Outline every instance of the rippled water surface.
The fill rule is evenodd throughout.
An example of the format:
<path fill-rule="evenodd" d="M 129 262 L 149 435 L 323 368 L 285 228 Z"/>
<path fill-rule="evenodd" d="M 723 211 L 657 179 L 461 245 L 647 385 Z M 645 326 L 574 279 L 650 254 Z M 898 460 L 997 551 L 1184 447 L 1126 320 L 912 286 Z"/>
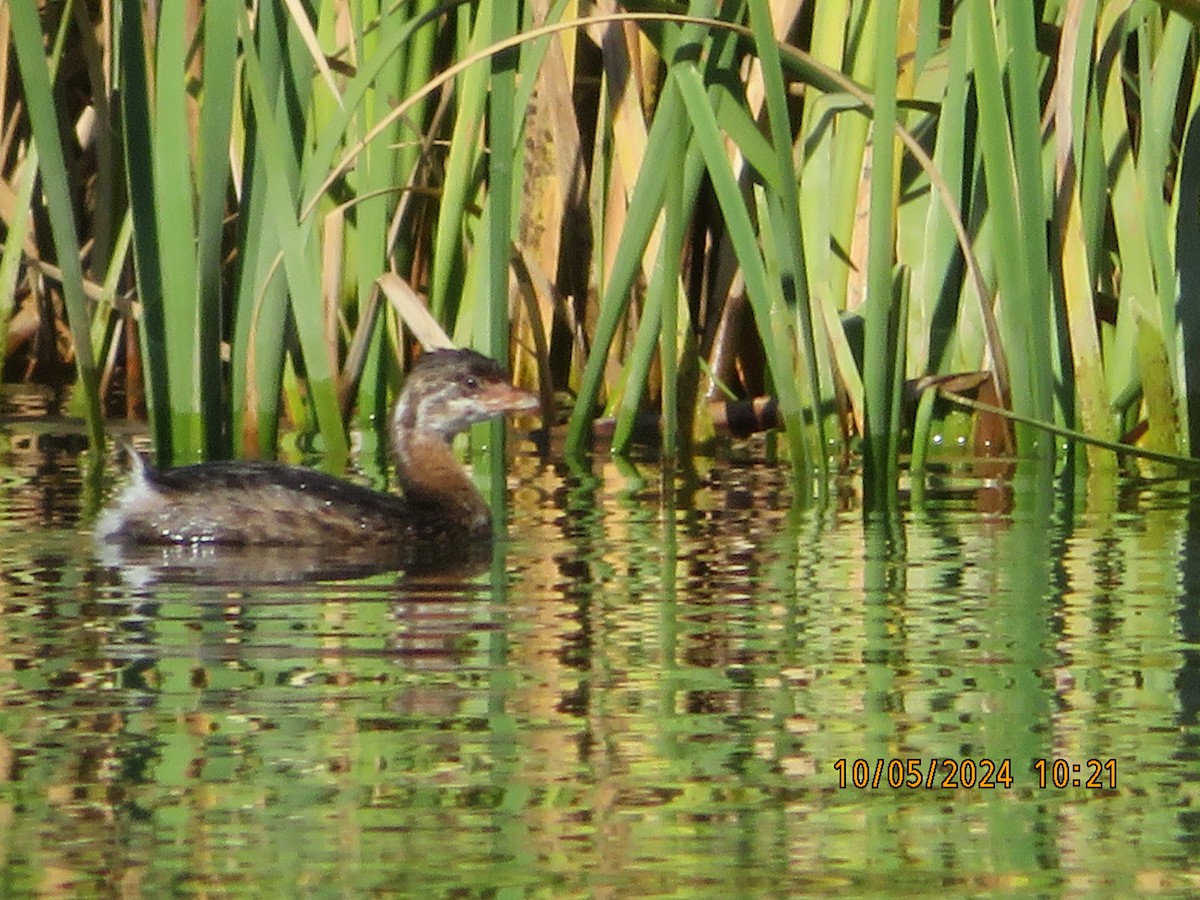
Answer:
<path fill-rule="evenodd" d="M 865 523 L 851 486 L 825 510 L 795 509 L 786 472 L 753 447 L 685 474 L 602 459 L 576 474 L 520 445 L 509 474 L 508 536 L 475 571 L 435 576 L 376 571 L 353 579 L 277 555 L 162 561 L 97 555 L 87 525 L 112 476 L 89 488 L 83 439 L 21 414 L 25 400 L 7 394 L 0 424 L 0 893 L 62 895 L 764 896 L 1004 893 L 1187 894 L 1200 888 L 1200 768 L 1196 717 L 1200 701 L 1200 511 L 1186 482 L 1066 485 L 1051 479 L 1000 485 L 942 475 L 889 521 Z M 307 573 L 298 583 L 265 583 L 291 567 Z"/>

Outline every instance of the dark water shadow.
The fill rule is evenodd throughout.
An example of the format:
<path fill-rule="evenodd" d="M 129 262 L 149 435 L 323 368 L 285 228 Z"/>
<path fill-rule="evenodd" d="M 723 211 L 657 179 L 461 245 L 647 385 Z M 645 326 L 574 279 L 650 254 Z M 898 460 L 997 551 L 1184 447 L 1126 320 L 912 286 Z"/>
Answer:
<path fill-rule="evenodd" d="M 356 580 L 389 573 L 408 576 L 447 574 L 467 576 L 484 572 L 493 555 L 493 544 L 488 541 L 432 546 L 290 546 L 233 547 L 208 544 L 136 545 L 96 541 L 96 560 L 101 568 L 113 574 L 116 582 L 139 590 L 158 585 L 199 585 L 231 588 Z"/>

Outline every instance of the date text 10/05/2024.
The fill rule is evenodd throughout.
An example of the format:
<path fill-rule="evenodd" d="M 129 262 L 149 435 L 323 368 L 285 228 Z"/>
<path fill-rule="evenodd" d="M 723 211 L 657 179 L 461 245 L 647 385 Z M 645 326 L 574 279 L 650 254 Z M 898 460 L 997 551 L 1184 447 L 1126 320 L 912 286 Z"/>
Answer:
<path fill-rule="evenodd" d="M 854 759 L 840 758 L 833 763 L 839 788 L 880 789 L 922 788 L 927 789 L 1012 789 L 1016 785 L 1011 760 L 935 758 Z M 1116 760 L 1092 758 L 1079 763 L 1064 759 L 1039 758 L 1032 761 L 1029 771 L 1032 775 L 1028 785 L 1041 789 L 1076 787 L 1088 789 L 1116 790 L 1117 784 Z"/>

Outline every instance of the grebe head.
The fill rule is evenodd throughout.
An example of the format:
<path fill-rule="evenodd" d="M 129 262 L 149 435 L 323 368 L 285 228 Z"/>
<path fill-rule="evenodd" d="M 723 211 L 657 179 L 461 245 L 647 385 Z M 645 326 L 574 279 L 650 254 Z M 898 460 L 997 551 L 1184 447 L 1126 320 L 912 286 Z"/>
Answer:
<path fill-rule="evenodd" d="M 393 438 L 399 443 L 405 435 L 435 434 L 448 442 L 458 433 L 472 425 L 498 415 L 536 409 L 539 401 L 536 395 L 512 385 L 507 375 L 497 362 L 470 349 L 443 349 L 425 352 L 409 374 L 392 417 Z"/>

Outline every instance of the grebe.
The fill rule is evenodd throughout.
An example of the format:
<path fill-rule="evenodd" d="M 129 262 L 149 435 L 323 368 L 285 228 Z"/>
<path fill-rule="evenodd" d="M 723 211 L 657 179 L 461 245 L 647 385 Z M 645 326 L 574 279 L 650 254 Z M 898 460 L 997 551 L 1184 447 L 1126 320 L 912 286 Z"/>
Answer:
<path fill-rule="evenodd" d="M 533 410 L 538 404 L 537 396 L 513 385 L 496 361 L 471 350 L 437 350 L 424 353 L 410 372 L 390 420 L 392 449 L 403 497 L 379 492 L 312 469 L 265 461 L 210 462 L 169 469 L 155 469 L 133 451 L 133 477 L 97 522 L 96 536 L 103 541 L 131 544 L 156 544 L 375 547 L 394 550 L 398 546 L 477 541 L 491 534 L 491 511 L 451 449 L 452 438 L 471 425 L 502 414 Z"/>

